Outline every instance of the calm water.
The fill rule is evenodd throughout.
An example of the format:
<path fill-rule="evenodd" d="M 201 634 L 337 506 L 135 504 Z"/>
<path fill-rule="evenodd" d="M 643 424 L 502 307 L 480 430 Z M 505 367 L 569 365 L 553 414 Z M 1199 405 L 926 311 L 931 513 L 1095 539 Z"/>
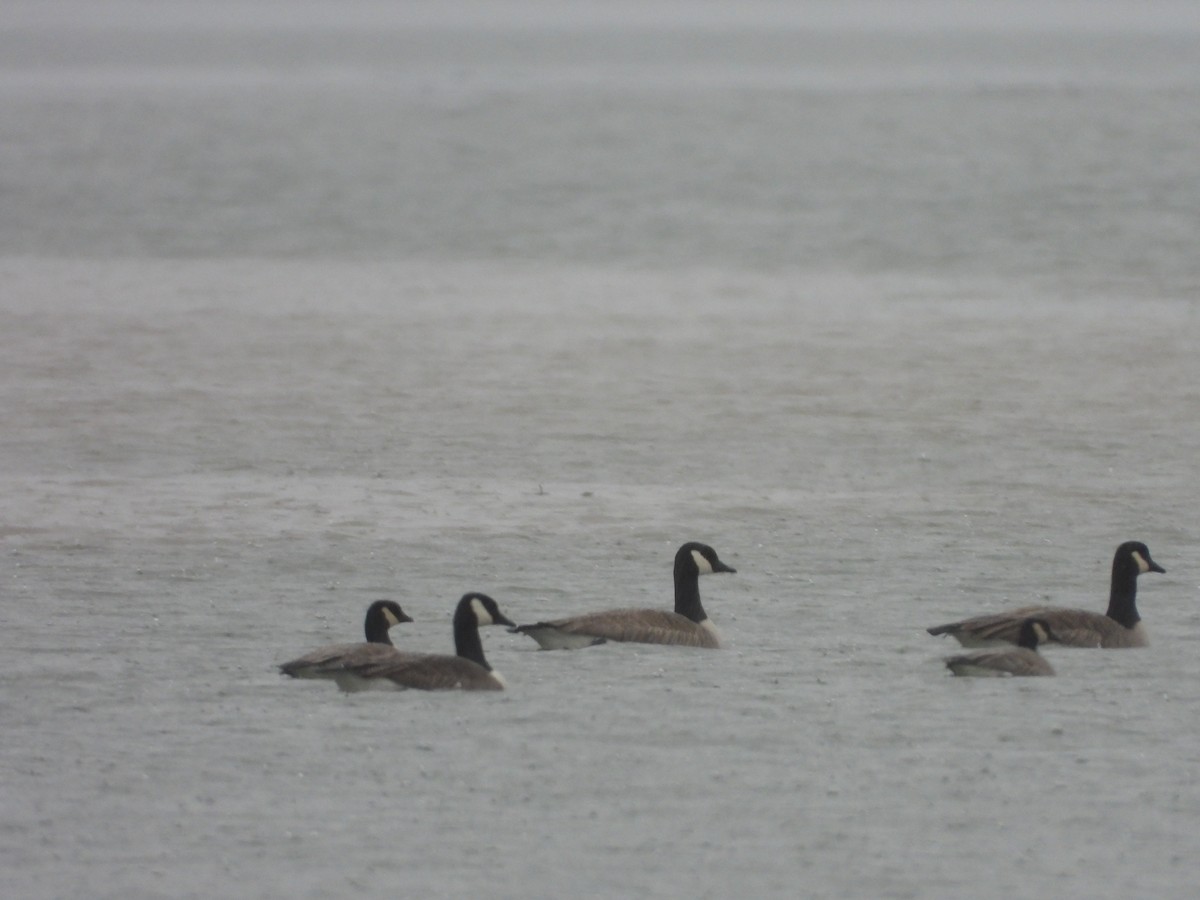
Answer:
<path fill-rule="evenodd" d="M 1200 590 L 1195 462 L 1200 442 L 1200 163 L 1200 30 L 1188 6 L 1126 4 L 1019 6 L 1028 28 L 983 5 L 982 28 L 965 28 L 953 6 L 750 5 L 744 16 L 662 1 L 622 11 L 512 3 L 396 11 L 360 2 L 337 16 L 310 5 L 293 21 L 270 3 L 150 12 L 134 4 L 16 4 L 0 35 L 0 478 L 3 482 L 0 868 L 6 897 L 730 897 L 1191 897 L 1200 874 L 1193 838 L 1200 824 Z M 671 555 L 688 538 L 709 541 L 739 574 L 702 579 L 701 592 L 729 647 L 720 654 L 629 645 L 553 654 L 495 628 L 483 635 L 489 658 L 511 685 L 506 695 L 340 694 L 329 685 L 282 681 L 273 665 L 323 642 L 355 638 L 370 600 L 392 596 L 417 620 L 396 630 L 404 647 L 450 650 L 450 611 L 465 590 L 487 590 L 516 621 L 611 605 L 669 605 Z M 1142 578 L 1139 600 L 1154 646 L 1144 653 L 1049 652 L 1059 678 L 997 683 L 949 679 L 925 624 L 1038 599 L 1103 609 L 1112 550 L 1124 539 L 1143 539 L 1169 573 Z"/>

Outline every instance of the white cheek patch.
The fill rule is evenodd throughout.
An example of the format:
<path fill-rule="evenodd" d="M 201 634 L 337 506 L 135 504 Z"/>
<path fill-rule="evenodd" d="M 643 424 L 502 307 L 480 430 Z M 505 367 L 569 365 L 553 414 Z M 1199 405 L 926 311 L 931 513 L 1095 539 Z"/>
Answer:
<path fill-rule="evenodd" d="M 1132 555 L 1139 568 L 1139 572 L 1142 574 L 1149 572 L 1150 568 L 1144 557 L 1137 551 L 1133 551 Z"/>
<path fill-rule="evenodd" d="M 493 619 L 491 615 L 483 604 L 477 597 L 471 600 L 471 608 L 476 618 L 479 625 L 489 625 L 493 624 Z"/>
<path fill-rule="evenodd" d="M 1048 636 L 1044 627 L 1039 623 L 1035 623 L 1033 627 L 1034 634 L 1039 644 L 1046 643 L 1048 640 Z"/>
<path fill-rule="evenodd" d="M 386 622 L 389 627 L 399 624 L 399 620 L 393 612 L 387 608 L 383 608 L 383 614 Z"/>
<path fill-rule="evenodd" d="M 692 550 L 691 552 L 700 574 L 710 574 L 714 571 L 710 562 L 697 550 Z"/>

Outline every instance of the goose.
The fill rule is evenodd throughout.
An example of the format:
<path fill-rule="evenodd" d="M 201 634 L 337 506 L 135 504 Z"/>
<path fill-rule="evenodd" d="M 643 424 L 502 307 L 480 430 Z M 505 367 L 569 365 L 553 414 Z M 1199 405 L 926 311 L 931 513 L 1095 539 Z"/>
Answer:
<path fill-rule="evenodd" d="M 1022 619 L 1036 617 L 1048 623 L 1053 634 L 1050 640 L 1067 646 L 1101 648 L 1146 647 L 1147 639 L 1135 603 L 1138 575 L 1150 572 L 1165 573 L 1165 569 L 1153 561 L 1146 544 L 1138 542 L 1125 542 L 1118 547 L 1113 558 L 1109 606 L 1106 614 L 1071 608 L 1030 606 L 1002 613 L 977 617 L 926 629 L 932 635 L 951 634 L 965 647 L 980 647 L 1017 641 Z"/>
<path fill-rule="evenodd" d="M 1020 623 L 1017 646 L 978 650 L 968 653 L 944 658 L 946 666 L 955 676 L 995 677 L 1016 676 L 1051 676 L 1055 674 L 1054 669 L 1037 651 L 1038 645 L 1054 639 L 1054 633 L 1045 620 L 1036 618 L 1027 618 Z"/>
<path fill-rule="evenodd" d="M 682 545 L 676 553 L 674 565 L 675 612 L 653 609 L 616 609 L 514 627 L 511 631 L 529 635 L 544 649 L 576 649 L 608 641 L 682 645 L 717 649 L 720 645 L 719 635 L 702 608 L 698 586 L 699 575 L 715 573 L 735 573 L 736 569 L 721 562 L 713 548 L 703 543 L 690 542 Z"/>
<path fill-rule="evenodd" d="M 487 595 L 472 592 L 464 595 L 457 604 L 453 621 L 454 637 L 457 655 L 404 653 L 398 652 L 387 658 L 339 670 L 335 676 L 339 687 L 346 691 L 370 689 L 475 690 L 502 690 L 505 686 L 503 679 L 489 665 L 484 655 L 478 628 L 483 625 L 514 625 L 500 611 L 495 601 Z"/>
<path fill-rule="evenodd" d="M 351 665 L 360 665 L 388 658 L 398 652 L 392 644 L 388 632 L 391 627 L 400 623 L 413 621 L 394 601 L 380 600 L 372 603 L 366 613 L 364 625 L 366 643 L 334 644 L 325 646 L 278 666 L 281 673 L 295 678 L 333 678 L 337 671 Z"/>

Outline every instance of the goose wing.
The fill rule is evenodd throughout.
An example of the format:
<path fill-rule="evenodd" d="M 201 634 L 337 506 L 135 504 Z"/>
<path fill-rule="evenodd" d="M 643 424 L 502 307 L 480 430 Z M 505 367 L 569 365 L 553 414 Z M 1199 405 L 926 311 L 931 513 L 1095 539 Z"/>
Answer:
<path fill-rule="evenodd" d="M 999 643 L 1017 643 L 1022 622 L 1027 618 L 1035 616 L 1043 616 L 1048 608 L 1030 606 L 995 614 L 980 616 L 928 628 L 928 633 L 935 635 L 949 634 L 956 638 L 964 646 L 986 646 Z"/>
<path fill-rule="evenodd" d="M 1047 622 L 1053 634 L 1050 642 L 1067 646 L 1088 648 L 1140 646 L 1146 643 L 1141 633 L 1127 628 L 1104 614 L 1074 608 L 1030 606 L 998 614 L 976 617 L 927 629 L 932 635 L 951 634 L 964 646 L 988 646 L 1000 643 L 1017 643 L 1022 621 L 1027 618 L 1039 618 Z"/>
<path fill-rule="evenodd" d="M 713 632 L 683 616 L 671 611 L 651 609 L 617 609 L 582 615 L 538 624 L 551 627 L 567 634 L 584 635 L 615 641 L 682 645 L 701 647 L 718 647 L 718 642 Z"/>
<path fill-rule="evenodd" d="M 280 672 L 295 677 L 329 677 L 337 671 L 352 667 L 379 664 L 398 654 L 396 648 L 389 644 L 371 643 L 360 643 L 327 645 L 279 666 Z"/>
<path fill-rule="evenodd" d="M 503 690 L 503 684 L 491 671 L 467 659 L 457 656 L 434 654 L 409 654 L 397 653 L 393 658 L 376 664 L 357 667 L 352 674 L 363 679 L 387 679 L 397 686 L 423 690 L 447 690 L 460 688 L 466 690 Z"/>
<path fill-rule="evenodd" d="M 1145 638 L 1139 624 L 1137 628 L 1127 628 L 1107 615 L 1084 610 L 1065 608 L 1048 608 L 1043 617 L 1053 632 L 1052 642 L 1074 647 L 1101 648 L 1137 647 L 1145 645 Z"/>

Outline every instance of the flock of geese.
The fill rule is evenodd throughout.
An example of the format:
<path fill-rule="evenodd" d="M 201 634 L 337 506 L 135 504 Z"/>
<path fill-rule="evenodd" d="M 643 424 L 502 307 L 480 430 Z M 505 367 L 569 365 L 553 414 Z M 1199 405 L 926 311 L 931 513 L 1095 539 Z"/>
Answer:
<path fill-rule="evenodd" d="M 517 626 L 503 615 L 493 598 L 478 592 L 466 593 L 458 603 L 452 621 L 456 655 L 405 652 L 394 647 L 388 634 L 392 626 L 414 620 L 391 600 L 376 601 L 368 608 L 365 621 L 366 643 L 328 645 L 279 666 L 281 673 L 292 677 L 334 680 L 343 691 L 376 689 L 473 690 L 502 690 L 506 683 L 485 659 L 479 627 L 504 624 L 511 632 L 528 635 L 543 649 L 577 649 L 610 641 L 720 648 L 720 637 L 701 604 L 698 583 L 699 575 L 735 572 L 706 544 L 691 541 L 679 547 L 674 560 L 675 610 L 615 609 Z M 945 658 L 946 665 L 955 676 L 1024 676 L 1055 675 L 1054 670 L 1038 651 L 1039 644 L 1052 643 L 1078 647 L 1113 648 L 1146 646 L 1146 637 L 1136 606 L 1137 577 L 1148 572 L 1166 572 L 1152 558 L 1144 543 L 1129 541 L 1118 546 L 1113 560 L 1109 607 L 1105 614 L 1063 607 L 1031 606 L 927 628 L 930 635 L 953 635 L 966 648 L 982 648 Z"/>
<path fill-rule="evenodd" d="M 1075 647 L 1102 648 L 1125 648 L 1146 646 L 1147 640 L 1136 605 L 1137 577 L 1148 572 L 1166 573 L 1153 559 L 1146 545 L 1140 542 L 1125 542 L 1118 547 L 1113 558 L 1109 604 L 1105 615 L 1085 610 L 1047 606 L 1029 606 L 998 614 L 975 617 L 926 629 L 932 635 L 952 635 L 964 646 L 988 648 L 945 658 L 946 665 L 956 675 L 1028 676 L 1055 675 L 1054 670 L 1036 650 L 1040 643 L 1052 643 Z"/>

